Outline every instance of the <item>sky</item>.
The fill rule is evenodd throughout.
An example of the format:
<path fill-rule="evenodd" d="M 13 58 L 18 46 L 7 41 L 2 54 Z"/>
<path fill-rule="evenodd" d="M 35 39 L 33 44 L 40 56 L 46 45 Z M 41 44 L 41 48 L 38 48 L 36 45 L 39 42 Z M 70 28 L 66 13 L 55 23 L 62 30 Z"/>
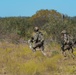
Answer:
<path fill-rule="evenodd" d="M 55 11 L 62 13 L 60 14 L 64 14 L 72 17 L 76 16 L 76 0 L 0 0 L 0 17 L 5 17 L 20 16 L 29 16 L 29 17 L 33 15 L 38 11 L 42 9 L 47 10 L 45 9 L 52 10 L 52 9 L 57 10 Z"/>

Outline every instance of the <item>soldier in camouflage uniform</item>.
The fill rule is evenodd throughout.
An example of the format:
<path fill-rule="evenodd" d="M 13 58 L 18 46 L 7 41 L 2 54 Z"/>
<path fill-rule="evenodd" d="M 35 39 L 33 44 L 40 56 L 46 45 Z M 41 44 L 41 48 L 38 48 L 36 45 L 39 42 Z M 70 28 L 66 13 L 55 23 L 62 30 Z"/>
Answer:
<path fill-rule="evenodd" d="M 61 33 L 62 35 L 61 40 L 62 38 L 61 44 L 62 42 L 61 50 L 62 48 L 62 53 L 65 57 L 66 55 L 65 51 L 67 50 L 70 51 L 73 58 L 74 59 L 73 49 L 72 45 L 73 47 L 73 37 L 69 36 L 69 34 L 65 31 L 67 30 L 63 30 Z"/>
<path fill-rule="evenodd" d="M 38 27 L 35 27 L 34 30 L 35 33 L 31 39 L 30 42 L 34 44 L 32 44 L 33 46 L 32 45 L 33 51 L 36 51 L 36 47 L 37 49 L 38 47 L 41 48 L 42 51 L 44 51 L 44 38 L 42 32 L 40 32 Z"/>

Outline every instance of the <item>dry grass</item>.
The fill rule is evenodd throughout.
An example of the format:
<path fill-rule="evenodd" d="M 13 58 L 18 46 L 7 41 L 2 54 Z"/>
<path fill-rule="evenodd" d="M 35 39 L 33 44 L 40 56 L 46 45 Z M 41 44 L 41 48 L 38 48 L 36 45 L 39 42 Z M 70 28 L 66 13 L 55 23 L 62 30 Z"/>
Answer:
<path fill-rule="evenodd" d="M 0 75 L 4 74 L 9 75 L 76 75 L 76 59 L 74 59 L 74 60 L 70 57 L 65 60 L 64 59 L 62 55 L 60 54 L 59 45 L 54 44 L 53 43 L 51 47 L 50 45 L 48 49 L 51 51 L 49 51 L 50 55 L 49 57 L 47 56 L 45 56 L 39 51 L 34 52 L 34 53 L 29 49 L 28 45 L 22 44 L 14 45 L 16 44 L 4 43 L 0 43 Z M 73 50 L 75 50 L 74 53 L 76 56 L 76 49 Z M 48 50 L 46 50 L 47 55 L 48 55 L 48 51 L 47 53 Z"/>

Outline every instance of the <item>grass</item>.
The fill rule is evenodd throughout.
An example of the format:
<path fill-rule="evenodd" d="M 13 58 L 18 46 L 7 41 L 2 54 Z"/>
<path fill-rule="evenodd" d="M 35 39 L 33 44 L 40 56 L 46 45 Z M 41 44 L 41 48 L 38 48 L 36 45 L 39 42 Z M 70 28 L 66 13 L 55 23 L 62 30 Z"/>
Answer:
<path fill-rule="evenodd" d="M 1 74 L 14 75 L 76 75 L 76 60 L 74 60 L 70 57 L 69 59 L 64 60 L 63 56 L 60 54 L 59 45 L 56 46 L 56 44 L 51 44 L 53 45 L 48 47 L 50 48 L 47 48 L 51 51 L 49 53 L 52 55 L 48 57 L 49 56 L 45 56 L 40 52 L 42 51 L 31 52 L 33 51 L 29 49 L 28 45 L 24 44 L 20 44 L 16 45 L 17 44 L 4 43 L 0 43 L 0 74 L 3 75 Z M 74 49 L 74 52 L 76 58 L 76 49 Z M 46 50 L 47 55 L 48 55 L 47 51 L 49 50 Z"/>

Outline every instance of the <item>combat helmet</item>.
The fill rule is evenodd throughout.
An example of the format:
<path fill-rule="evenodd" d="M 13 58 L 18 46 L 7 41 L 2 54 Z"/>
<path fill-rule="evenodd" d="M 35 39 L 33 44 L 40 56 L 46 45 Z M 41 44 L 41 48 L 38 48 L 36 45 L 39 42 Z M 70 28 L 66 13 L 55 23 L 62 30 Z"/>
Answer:
<path fill-rule="evenodd" d="M 35 26 L 34 31 L 39 31 L 39 29 L 40 28 L 36 27 Z"/>

